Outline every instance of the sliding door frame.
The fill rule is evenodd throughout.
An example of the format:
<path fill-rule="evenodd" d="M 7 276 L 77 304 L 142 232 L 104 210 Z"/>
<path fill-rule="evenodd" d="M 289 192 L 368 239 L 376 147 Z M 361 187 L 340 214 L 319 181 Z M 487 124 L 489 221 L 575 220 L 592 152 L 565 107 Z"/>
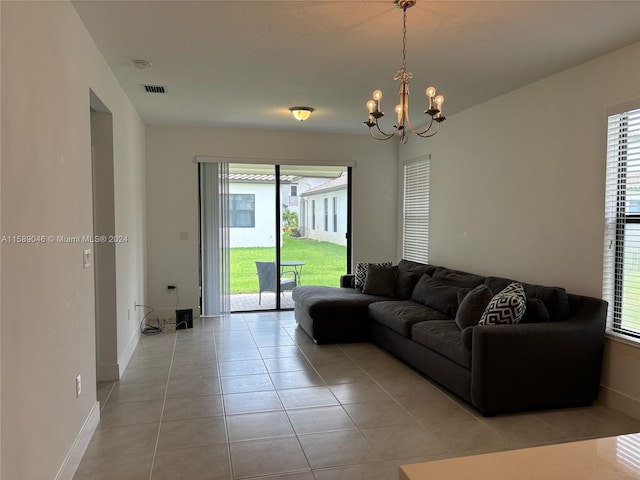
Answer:
<path fill-rule="evenodd" d="M 353 189 L 352 184 L 354 161 L 342 161 L 312 162 L 300 160 L 251 159 L 247 158 L 197 156 L 193 158 L 196 163 L 241 164 L 272 165 L 275 169 L 275 227 L 276 233 L 275 237 L 276 271 L 280 272 L 282 230 L 281 225 L 282 206 L 281 201 L 281 185 L 280 170 L 282 166 L 305 166 L 312 165 L 320 167 L 345 167 L 347 174 L 347 194 L 346 231 L 345 235 L 346 243 L 346 273 L 350 274 L 352 270 L 352 223 L 353 219 L 352 200 Z M 203 251 L 202 231 L 203 227 L 202 214 L 201 169 L 198 167 L 199 201 L 199 247 L 198 251 L 199 259 L 200 308 L 204 307 L 203 301 L 205 294 L 204 290 Z M 276 290 L 275 309 L 263 310 L 253 310 L 258 312 L 282 310 L 281 305 L 281 295 L 280 282 L 276 282 Z"/>

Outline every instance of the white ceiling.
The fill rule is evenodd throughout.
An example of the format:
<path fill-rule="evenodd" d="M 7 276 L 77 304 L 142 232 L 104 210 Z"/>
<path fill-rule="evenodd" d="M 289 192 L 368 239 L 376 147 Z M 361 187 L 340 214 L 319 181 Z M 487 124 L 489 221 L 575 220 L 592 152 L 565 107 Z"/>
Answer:
<path fill-rule="evenodd" d="M 366 103 L 375 87 L 384 91 L 383 110 L 393 114 L 398 84 L 391 79 L 401 64 L 402 11 L 393 7 L 393 0 L 234 1 L 102 1 L 80 0 L 72 2 L 101 52 L 145 122 L 154 125 L 233 126 L 325 132 L 366 133 Z M 424 89 L 432 83 L 445 95 L 444 113 L 450 115 L 623 46 L 640 41 L 640 1 L 420 1 L 408 11 L 407 68 L 413 73 L 411 107 L 414 123 L 419 124 L 425 105 Z M 311 118 L 302 124 L 293 119 L 287 107 L 302 104 L 316 109 Z M 167 95 L 144 93 L 141 84 L 166 85 Z M 131 62 L 135 59 L 146 59 L 154 64 L 147 70 L 137 70 Z M 385 123 L 392 126 L 391 114 Z"/>

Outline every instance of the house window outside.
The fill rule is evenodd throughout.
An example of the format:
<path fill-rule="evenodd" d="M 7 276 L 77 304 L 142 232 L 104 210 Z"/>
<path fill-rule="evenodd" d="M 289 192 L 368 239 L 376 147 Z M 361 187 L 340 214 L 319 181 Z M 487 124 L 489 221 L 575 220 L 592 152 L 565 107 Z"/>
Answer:
<path fill-rule="evenodd" d="M 332 197 L 332 203 L 333 211 L 332 209 L 333 215 L 333 232 L 337 234 L 338 228 L 338 208 L 337 197 Z"/>
<path fill-rule="evenodd" d="M 329 219 L 329 215 L 328 198 L 324 198 L 324 231 L 328 231 Z"/>
<path fill-rule="evenodd" d="M 255 228 L 255 194 L 229 194 L 229 203 L 229 226 L 232 228 Z"/>
<path fill-rule="evenodd" d="M 426 263 L 428 262 L 429 203 L 429 181 L 430 169 L 429 161 L 425 159 L 405 165 L 404 170 L 403 226 L 403 259 Z"/>
<path fill-rule="evenodd" d="M 608 116 L 605 216 L 605 232 L 603 286 L 603 298 L 608 301 L 607 334 L 621 336 L 633 342 L 640 343 L 640 108 Z"/>
<path fill-rule="evenodd" d="M 311 204 L 312 216 L 312 230 L 315 230 L 316 228 L 316 209 L 315 200 L 312 200 Z"/>
<path fill-rule="evenodd" d="M 291 185 L 290 190 L 290 196 L 292 197 L 296 197 L 297 195 L 297 185 Z"/>

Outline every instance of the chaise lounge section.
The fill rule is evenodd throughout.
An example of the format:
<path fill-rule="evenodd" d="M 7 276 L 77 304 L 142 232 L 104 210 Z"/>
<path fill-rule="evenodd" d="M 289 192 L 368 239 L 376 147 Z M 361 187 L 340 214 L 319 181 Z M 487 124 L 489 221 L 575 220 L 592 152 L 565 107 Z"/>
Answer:
<path fill-rule="evenodd" d="M 607 305 L 605 301 L 591 297 L 569 294 L 562 288 L 528 284 L 498 277 L 488 277 L 442 267 L 403 260 L 395 267 L 367 264 L 368 272 L 362 289 L 354 289 L 354 276 L 342 276 L 341 287 L 301 286 L 293 290 L 296 322 L 317 344 L 362 341 L 372 341 L 467 401 L 485 415 L 514 411 L 587 405 L 597 399 L 603 351 Z M 518 323 L 493 324 L 485 318 L 485 326 L 478 323 L 498 294 L 520 284 L 526 303 Z"/>

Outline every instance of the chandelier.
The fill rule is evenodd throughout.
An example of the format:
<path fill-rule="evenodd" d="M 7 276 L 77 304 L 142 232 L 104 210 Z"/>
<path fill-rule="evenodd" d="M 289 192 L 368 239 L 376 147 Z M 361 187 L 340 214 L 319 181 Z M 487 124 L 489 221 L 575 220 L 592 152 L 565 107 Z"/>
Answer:
<path fill-rule="evenodd" d="M 393 126 L 393 130 L 389 133 L 383 131 L 378 122 L 384 115 L 381 109 L 382 90 L 373 91 L 373 99 L 369 100 L 366 104 L 369 113 L 368 120 L 364 122 L 369 128 L 370 135 L 377 140 L 387 140 L 397 135 L 402 143 L 407 143 L 409 130 L 419 136 L 425 138 L 432 137 L 439 131 L 440 123 L 446 119 L 442 114 L 443 95 L 436 95 L 436 88 L 431 86 L 426 89 L 426 95 L 428 99 L 428 107 L 424 113 L 430 116 L 428 123 L 423 129 L 419 130 L 414 127 L 409 116 L 409 81 L 413 75 L 406 70 L 406 55 L 407 9 L 415 5 L 416 0 L 394 0 L 394 7 L 403 9 L 403 27 L 402 60 L 401 68 L 392 79 L 400 81 L 399 96 L 400 103 L 394 108 L 397 115 L 397 124 Z"/>

